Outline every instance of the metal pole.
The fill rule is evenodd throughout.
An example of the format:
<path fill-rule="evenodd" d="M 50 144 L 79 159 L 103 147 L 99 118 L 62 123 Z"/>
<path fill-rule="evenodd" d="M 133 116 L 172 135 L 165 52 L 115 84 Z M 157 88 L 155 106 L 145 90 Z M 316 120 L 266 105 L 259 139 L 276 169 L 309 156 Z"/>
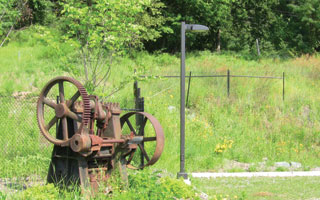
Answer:
<path fill-rule="evenodd" d="M 285 99 L 285 72 L 283 72 L 283 78 L 282 76 L 283 82 L 283 93 L 282 91 L 283 95 L 282 93 L 283 97 L 283 102 Z"/>
<path fill-rule="evenodd" d="M 145 98 L 141 97 L 141 92 L 139 87 L 138 89 L 138 81 L 135 81 L 134 84 L 134 92 L 135 106 L 135 110 L 139 110 L 137 111 L 142 112 L 144 111 L 144 99 Z M 140 128 L 144 128 L 142 126 L 144 120 L 142 115 L 136 114 L 135 119 L 136 117 L 136 126 L 138 133 L 141 133 L 141 136 L 144 136 L 144 130 L 141 130 L 140 132 Z M 141 151 L 140 160 L 141 166 L 145 165 L 144 164 L 144 156 L 142 152 Z M 144 147 L 144 143 L 142 141 L 142 147 Z"/>
<path fill-rule="evenodd" d="M 190 89 L 191 77 L 192 73 L 190 70 L 189 76 L 189 80 L 188 85 L 187 94 L 186 107 L 188 108 L 189 94 Z"/>
<path fill-rule="evenodd" d="M 189 178 L 188 177 L 187 173 L 185 171 L 185 35 L 186 27 L 185 22 L 182 22 L 181 25 L 181 68 L 180 73 L 181 71 L 180 78 L 180 171 L 177 176 L 179 177 L 183 177 L 185 179 Z"/>
<path fill-rule="evenodd" d="M 230 71 L 228 68 L 227 73 L 227 92 L 229 98 L 230 92 Z"/>
<path fill-rule="evenodd" d="M 139 125 L 139 129 L 141 129 L 141 132 L 140 130 L 138 131 L 142 134 L 140 135 L 144 137 L 144 129 L 143 125 L 144 121 L 144 117 L 141 115 L 139 115 L 139 121 L 137 122 Z M 144 112 L 144 99 L 143 97 L 139 97 L 139 109 L 142 110 L 138 112 Z M 141 166 L 144 166 L 144 155 L 141 151 Z M 144 142 L 141 143 L 143 149 L 145 148 L 144 146 Z"/>

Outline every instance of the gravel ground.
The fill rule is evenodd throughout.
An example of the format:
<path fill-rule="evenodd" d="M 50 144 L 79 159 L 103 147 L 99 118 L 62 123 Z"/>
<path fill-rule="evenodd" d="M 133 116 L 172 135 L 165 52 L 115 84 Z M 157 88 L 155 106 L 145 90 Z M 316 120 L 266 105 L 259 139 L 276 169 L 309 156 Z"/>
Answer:
<path fill-rule="evenodd" d="M 0 191 L 6 193 L 6 194 L 11 193 L 13 193 L 24 190 L 35 185 L 44 185 L 45 183 L 45 181 L 38 176 L 34 175 L 33 176 L 29 176 L 24 178 L 0 178 Z"/>

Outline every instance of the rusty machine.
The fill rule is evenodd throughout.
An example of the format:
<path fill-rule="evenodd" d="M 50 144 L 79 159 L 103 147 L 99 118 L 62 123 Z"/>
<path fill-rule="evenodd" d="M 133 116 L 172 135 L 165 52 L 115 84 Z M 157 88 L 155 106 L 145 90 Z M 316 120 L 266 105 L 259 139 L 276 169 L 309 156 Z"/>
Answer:
<path fill-rule="evenodd" d="M 118 103 L 108 103 L 100 101 L 97 96 L 89 95 L 81 83 L 74 79 L 69 77 L 60 76 L 53 79 L 46 84 L 39 97 L 37 105 L 37 118 L 39 127 L 42 134 L 50 143 L 54 144 L 51 162 L 49 168 L 47 179 L 49 183 L 61 184 L 65 186 L 77 183 L 84 189 L 89 188 L 96 190 L 109 178 L 114 170 L 118 170 L 122 180 L 127 181 L 127 168 L 138 169 L 142 169 L 157 162 L 164 148 L 164 134 L 161 126 L 157 119 L 150 114 L 143 112 L 130 112 L 125 114 L 120 117 L 121 111 Z M 143 119 L 141 124 L 133 123 L 137 116 Z"/>

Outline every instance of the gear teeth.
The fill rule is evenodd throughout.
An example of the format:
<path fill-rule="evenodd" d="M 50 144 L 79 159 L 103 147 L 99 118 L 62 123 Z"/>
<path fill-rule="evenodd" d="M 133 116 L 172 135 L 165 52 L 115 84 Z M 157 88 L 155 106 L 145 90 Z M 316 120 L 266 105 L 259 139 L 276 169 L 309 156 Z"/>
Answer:
<path fill-rule="evenodd" d="M 90 120 L 91 114 L 90 102 L 90 98 L 86 90 L 82 85 L 81 83 L 76 80 L 72 78 L 68 78 L 70 79 L 70 82 L 74 83 L 78 89 L 82 97 L 83 103 L 83 112 L 82 123 L 86 126 L 88 125 Z M 74 80 L 71 81 L 71 79 L 72 79 Z"/>
<path fill-rule="evenodd" d="M 43 98 L 45 98 L 50 90 L 54 85 L 59 83 L 62 82 L 68 82 L 76 86 L 80 95 L 78 98 L 81 96 L 82 98 L 83 106 L 83 110 L 81 126 L 88 126 L 89 123 L 91 118 L 91 114 L 90 99 L 88 94 L 86 90 L 81 83 L 73 78 L 64 76 L 59 76 L 49 81 L 42 90 L 39 96 L 39 98 L 37 104 L 37 119 L 39 128 L 44 137 L 46 138 L 55 145 L 68 146 L 70 138 L 69 138 L 62 140 L 52 137 L 48 131 L 46 127 L 46 125 L 44 121 L 44 109 L 43 111 L 44 105 Z"/>
<path fill-rule="evenodd" d="M 120 103 L 108 102 L 104 104 L 106 105 L 105 106 L 113 113 L 117 113 L 120 114 L 121 110 L 120 112 Z"/>
<path fill-rule="evenodd" d="M 105 104 L 109 109 L 113 110 L 111 109 L 120 109 L 120 103 L 108 102 Z"/>

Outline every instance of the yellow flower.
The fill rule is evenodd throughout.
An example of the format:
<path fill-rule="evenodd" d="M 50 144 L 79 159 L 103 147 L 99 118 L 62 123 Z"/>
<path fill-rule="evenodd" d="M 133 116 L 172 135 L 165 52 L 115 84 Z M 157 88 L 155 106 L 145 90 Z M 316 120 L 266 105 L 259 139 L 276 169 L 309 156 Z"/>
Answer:
<path fill-rule="evenodd" d="M 173 95 L 170 95 L 170 98 L 173 98 Z"/>

